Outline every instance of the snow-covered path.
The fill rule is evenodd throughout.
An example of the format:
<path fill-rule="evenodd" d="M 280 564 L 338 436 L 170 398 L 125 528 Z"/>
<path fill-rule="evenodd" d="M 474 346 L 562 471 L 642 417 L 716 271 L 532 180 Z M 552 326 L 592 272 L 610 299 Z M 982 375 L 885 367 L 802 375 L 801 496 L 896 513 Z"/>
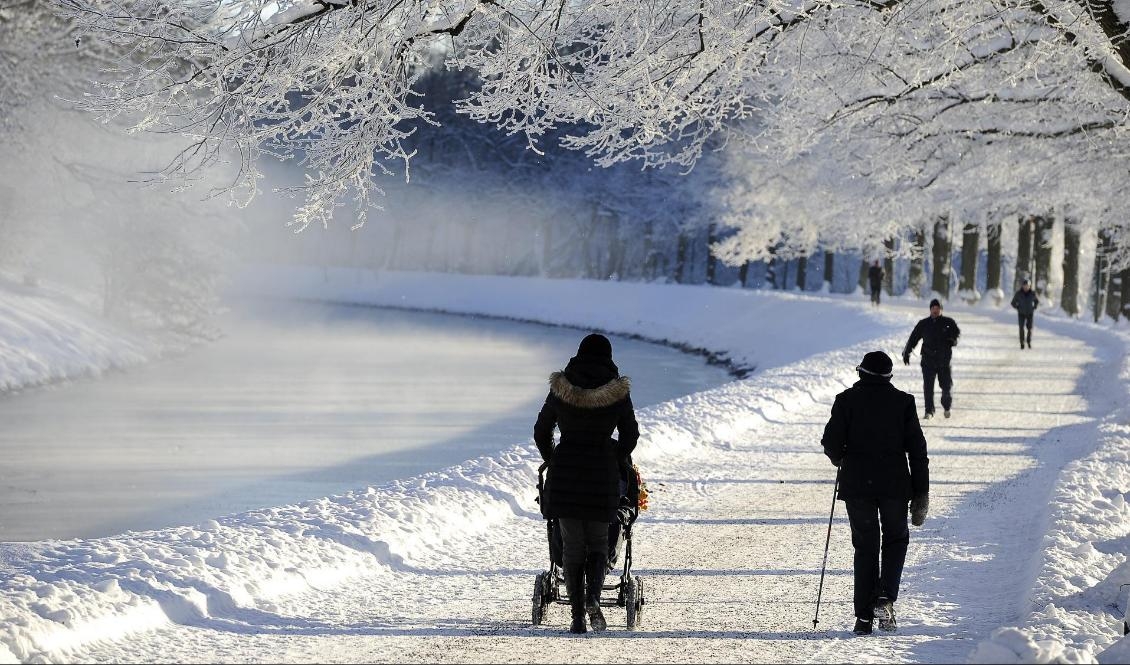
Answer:
<path fill-rule="evenodd" d="M 926 424 L 932 467 L 931 516 L 923 528 L 914 529 L 898 610 L 901 626 L 897 635 L 851 637 L 851 546 L 841 502 L 837 507 L 819 631 L 812 631 L 813 610 L 835 470 L 820 453 L 819 441 L 833 394 L 855 379 L 852 368 L 865 351 L 879 346 L 896 358 L 903 334 L 845 348 L 641 412 L 645 436 L 636 459 L 653 493 L 652 506 L 636 527 L 635 572 L 643 577 L 649 597 L 641 629 L 625 631 L 623 610 L 609 609 L 610 631 L 578 638 L 565 634 L 567 608 L 554 605 L 544 626 L 528 625 L 534 575 L 547 565 L 544 526 L 535 511 L 534 490 L 513 497 L 486 487 L 466 498 L 481 502 L 478 523 L 410 551 L 377 551 L 366 574 L 251 608 L 210 606 L 207 616 L 192 616 L 119 641 L 95 642 L 68 653 L 74 661 L 297 662 L 663 662 L 960 662 L 997 626 L 1020 622 L 1028 610 L 1025 597 L 1037 575 L 1050 498 L 1061 468 L 1095 448 L 1099 418 L 1110 410 L 1120 365 L 1078 338 L 1039 327 L 1034 350 L 1020 351 L 1007 317 L 960 312 L 963 337 L 955 356 L 955 417 Z M 896 366 L 895 384 L 920 394 L 918 368 Z"/>

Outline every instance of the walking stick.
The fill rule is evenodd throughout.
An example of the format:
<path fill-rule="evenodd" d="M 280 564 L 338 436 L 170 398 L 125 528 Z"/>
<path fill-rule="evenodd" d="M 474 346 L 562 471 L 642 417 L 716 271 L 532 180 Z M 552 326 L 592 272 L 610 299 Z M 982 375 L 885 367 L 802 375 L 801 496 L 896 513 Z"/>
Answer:
<path fill-rule="evenodd" d="M 813 629 L 815 630 L 817 626 L 824 578 L 830 542 L 831 531 L 840 474 L 840 467 L 837 465 L 837 472 L 834 487 L 826 540 L 821 570 L 815 614 L 813 622 Z"/>

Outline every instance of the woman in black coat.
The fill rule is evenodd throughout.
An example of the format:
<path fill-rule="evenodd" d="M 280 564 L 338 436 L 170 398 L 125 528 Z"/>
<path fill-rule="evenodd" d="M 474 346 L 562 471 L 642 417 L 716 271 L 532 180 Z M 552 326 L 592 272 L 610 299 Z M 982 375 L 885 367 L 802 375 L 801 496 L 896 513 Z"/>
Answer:
<path fill-rule="evenodd" d="M 630 379 L 621 376 L 613 360 L 611 342 L 601 334 L 590 334 L 581 341 L 577 353 L 562 371 L 551 373 L 550 391 L 534 426 L 534 438 L 541 456 L 549 465 L 542 497 L 542 513 L 548 519 L 557 519 L 563 543 L 563 570 L 572 613 L 571 633 L 586 632 L 585 613 L 594 630 L 603 630 L 607 625 L 598 604 L 607 564 L 609 522 L 615 520 L 620 497 L 619 463 L 628 457 L 635 447 L 639 433 L 630 396 Z M 560 430 L 560 441 L 554 446 L 554 427 Z M 614 431 L 618 431 L 619 440 L 611 438 Z"/>

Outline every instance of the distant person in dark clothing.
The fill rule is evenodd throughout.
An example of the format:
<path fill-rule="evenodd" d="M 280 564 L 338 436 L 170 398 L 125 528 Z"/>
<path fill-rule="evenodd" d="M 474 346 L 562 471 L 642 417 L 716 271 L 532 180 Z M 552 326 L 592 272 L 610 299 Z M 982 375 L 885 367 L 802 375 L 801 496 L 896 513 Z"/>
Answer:
<path fill-rule="evenodd" d="M 868 276 L 870 289 L 871 301 L 876 306 L 880 305 L 881 288 L 884 275 L 884 271 L 880 264 L 880 260 L 875 260 L 868 271 Z"/>
<path fill-rule="evenodd" d="M 855 634 L 870 634 L 875 620 L 880 630 L 893 631 L 897 626 L 894 612 L 909 540 L 908 506 L 914 526 L 923 525 L 928 509 L 929 475 L 927 446 L 916 412 L 913 395 L 898 390 L 891 383 L 892 359 L 881 350 L 867 353 L 857 369 L 859 380 L 852 387 L 836 396 L 822 440 L 823 451 L 838 468 L 839 496 L 845 503 L 851 529 L 854 551 L 854 588 Z"/>
<path fill-rule="evenodd" d="M 1029 279 L 1024 279 L 1020 290 L 1015 293 L 1010 305 L 1017 310 L 1020 342 L 1020 349 L 1025 348 L 1025 343 L 1030 350 L 1034 313 L 1039 303 L 1037 295 L 1031 288 Z M 1025 328 L 1027 328 L 1027 336 L 1025 336 Z"/>
<path fill-rule="evenodd" d="M 938 299 L 932 299 L 930 303 L 930 316 L 919 321 L 911 333 L 902 354 L 904 365 L 909 365 L 909 356 L 921 339 L 923 345 L 920 354 L 920 362 L 923 376 L 925 409 L 924 419 L 932 418 L 935 412 L 934 395 L 934 382 L 936 377 L 941 389 L 941 403 L 946 418 L 950 417 L 952 398 L 951 394 L 952 382 L 951 368 L 952 348 L 957 345 L 960 331 L 954 319 L 941 315 L 942 307 Z"/>
<path fill-rule="evenodd" d="M 620 503 L 620 469 L 636 446 L 639 432 L 630 395 L 630 379 L 622 376 L 612 359 L 612 345 L 605 336 L 593 334 L 585 337 L 563 371 L 551 373 L 549 381 L 550 390 L 534 426 L 535 443 L 548 468 L 541 509 L 545 519 L 557 519 L 563 546 L 562 559 L 566 588 L 571 607 L 571 633 L 585 633 L 585 612 L 594 631 L 604 630 L 607 626 L 599 605 L 608 557 L 609 524 L 615 520 Z M 554 446 L 554 428 L 560 429 L 560 441 Z M 613 430 L 618 431 L 619 441 L 612 438 Z"/>

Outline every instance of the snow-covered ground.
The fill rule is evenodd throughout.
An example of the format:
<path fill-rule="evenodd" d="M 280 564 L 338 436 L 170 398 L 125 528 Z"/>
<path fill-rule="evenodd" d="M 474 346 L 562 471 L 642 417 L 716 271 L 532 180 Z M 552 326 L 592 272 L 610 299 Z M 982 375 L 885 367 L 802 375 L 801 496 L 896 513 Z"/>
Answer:
<path fill-rule="evenodd" d="M 197 525 L 97 539 L 0 545 L 0 659 L 23 661 L 466 661 L 915 662 L 1093 660 L 1121 634 L 1117 585 L 1130 579 L 1125 553 L 1130 519 L 1130 428 L 1125 404 L 1130 383 L 1125 333 L 1038 314 L 1034 350 L 1017 349 L 1014 315 L 989 308 L 948 307 L 964 331 L 955 359 L 955 416 L 926 426 L 932 461 L 932 513 L 925 526 L 913 530 L 895 635 L 850 636 L 851 545 L 841 506 L 837 507 L 818 631 L 811 625 L 834 475 L 818 445 L 832 397 L 855 379 L 852 369 L 866 351 L 879 347 L 896 357 L 914 320 L 926 314 L 922 303 L 894 298 L 875 311 L 860 297 L 770 293 L 703 287 L 435 275 L 330 273 L 312 278 L 260 271 L 257 289 L 301 297 L 484 314 L 620 332 L 704 349 L 758 370 L 747 379 L 639 410 L 642 436 L 636 458 L 654 498 L 636 528 L 635 572 L 644 579 L 648 600 L 641 629 L 625 631 L 623 611 L 610 610 L 610 632 L 578 638 L 565 634 L 566 610 L 556 606 L 543 626 L 528 625 L 534 575 L 547 565 L 544 527 L 533 502 L 537 457 L 529 441 L 444 471 L 305 503 L 254 511 Z M 920 394 L 918 368 L 897 365 L 894 381 L 902 388 Z"/>

